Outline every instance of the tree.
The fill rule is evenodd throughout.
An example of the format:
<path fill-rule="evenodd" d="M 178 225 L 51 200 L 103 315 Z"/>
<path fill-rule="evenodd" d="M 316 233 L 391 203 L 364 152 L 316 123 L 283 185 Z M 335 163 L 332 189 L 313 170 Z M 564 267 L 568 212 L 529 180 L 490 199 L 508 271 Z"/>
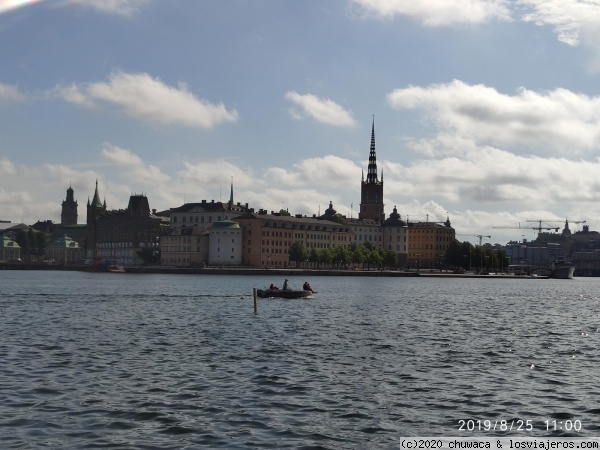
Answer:
<path fill-rule="evenodd" d="M 338 246 L 333 249 L 333 259 L 334 263 L 344 267 L 350 262 L 350 254 L 347 248 L 343 246 Z"/>
<path fill-rule="evenodd" d="M 398 258 L 397 253 L 391 250 L 387 250 L 384 254 L 384 264 L 389 267 L 394 269 L 398 267 Z"/>
<path fill-rule="evenodd" d="M 26 261 L 29 261 L 31 253 L 34 251 L 35 245 L 35 237 L 32 230 L 20 230 L 15 237 L 15 242 L 20 246 L 22 258 Z"/>
<path fill-rule="evenodd" d="M 313 269 L 315 266 L 319 261 L 319 253 L 317 249 L 313 247 L 308 254 L 308 258 L 309 262 L 313 264 Z"/>
<path fill-rule="evenodd" d="M 318 252 L 319 254 L 319 263 L 323 264 L 326 266 L 330 265 L 333 260 L 333 252 L 328 248 L 323 248 Z"/>
<path fill-rule="evenodd" d="M 288 251 L 290 261 L 294 261 L 297 269 L 298 267 L 298 263 L 302 263 L 306 260 L 307 256 L 304 246 L 300 241 L 295 241 L 290 247 Z"/>
<path fill-rule="evenodd" d="M 39 232 L 35 234 L 36 244 L 36 251 L 37 255 L 41 256 L 45 255 L 45 253 L 47 245 L 47 237 L 46 233 L 42 232 Z"/>
<path fill-rule="evenodd" d="M 340 213 L 336 213 L 331 220 L 332 221 L 341 224 L 346 224 L 347 222 L 346 218 L 341 214 Z"/>
<path fill-rule="evenodd" d="M 290 216 L 292 215 L 288 211 L 284 209 L 280 209 L 279 214 L 281 216 Z"/>
<path fill-rule="evenodd" d="M 144 265 L 160 262 L 160 252 L 158 249 L 150 247 L 143 247 L 137 251 L 137 255 L 143 260 Z"/>

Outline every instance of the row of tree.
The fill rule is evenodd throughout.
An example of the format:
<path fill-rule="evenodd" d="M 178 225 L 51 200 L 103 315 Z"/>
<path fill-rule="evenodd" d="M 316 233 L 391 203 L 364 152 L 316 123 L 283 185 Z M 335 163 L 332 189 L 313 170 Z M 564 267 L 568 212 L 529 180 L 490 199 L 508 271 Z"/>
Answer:
<path fill-rule="evenodd" d="M 475 246 L 467 241 L 461 242 L 454 240 L 448 247 L 444 260 L 446 267 L 450 269 L 462 268 L 466 270 L 474 270 L 478 272 L 484 271 L 493 272 L 506 270 L 510 264 L 508 256 L 504 250 L 489 247 Z"/>
<path fill-rule="evenodd" d="M 29 261 L 33 259 L 39 259 L 44 257 L 47 245 L 46 233 L 40 232 L 35 232 L 30 229 L 26 230 L 20 230 L 15 237 L 15 242 L 21 247 L 21 258 L 25 261 Z"/>
<path fill-rule="evenodd" d="M 349 266 L 367 268 L 385 268 L 394 269 L 404 266 L 405 261 L 400 261 L 396 252 L 375 246 L 371 241 L 360 245 L 353 243 L 346 247 L 338 246 L 334 248 L 312 249 L 307 251 L 301 242 L 297 241 L 290 246 L 288 253 L 290 261 L 295 263 L 296 268 L 306 267 L 319 268 L 345 268 Z M 444 257 L 444 266 L 439 269 L 458 269 L 493 272 L 507 270 L 509 263 L 509 258 L 503 250 L 486 247 L 475 246 L 467 241 L 461 242 L 454 240 L 449 246 Z"/>
<path fill-rule="evenodd" d="M 360 245 L 353 243 L 348 246 L 338 246 L 334 248 L 325 248 L 319 249 L 313 248 L 307 251 L 301 242 L 297 241 L 290 246 L 288 253 L 291 262 L 294 262 L 297 268 L 308 266 L 314 268 L 346 268 L 351 265 L 354 267 L 371 268 L 379 268 L 386 267 L 391 269 L 398 268 L 400 265 L 397 254 L 390 250 L 386 251 L 380 247 L 375 246 L 371 241 Z"/>

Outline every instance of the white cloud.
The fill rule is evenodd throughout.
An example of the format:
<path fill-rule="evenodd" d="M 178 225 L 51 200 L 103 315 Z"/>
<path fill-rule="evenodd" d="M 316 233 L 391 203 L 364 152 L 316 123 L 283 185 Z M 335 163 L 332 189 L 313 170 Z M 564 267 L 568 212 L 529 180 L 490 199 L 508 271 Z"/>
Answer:
<path fill-rule="evenodd" d="M 169 86 L 147 74 L 133 74 L 121 72 L 117 72 L 112 74 L 108 82 L 79 85 L 73 84 L 66 87 L 58 86 L 50 93 L 72 103 L 90 108 L 100 101 L 120 107 L 132 118 L 169 125 L 179 125 L 194 128 L 211 128 L 225 122 L 236 122 L 239 114 L 234 110 L 228 111 L 223 104 L 213 104 L 205 100 L 196 98 L 183 83 L 176 88 Z"/>
<path fill-rule="evenodd" d="M 590 69 L 595 72 L 600 71 L 600 26 L 600 0 L 518 0 L 518 4 L 524 8 L 523 21 L 532 22 L 539 26 L 549 26 L 553 28 L 559 41 L 571 46 L 581 45 L 588 49 L 593 55 L 590 65 Z"/>
<path fill-rule="evenodd" d="M 290 114 L 297 119 L 301 119 L 307 116 L 312 118 L 317 121 L 324 124 L 345 127 L 352 127 L 356 126 L 356 122 L 351 113 L 335 102 L 329 99 L 323 99 L 311 94 L 301 95 L 294 91 L 290 91 L 285 94 L 285 98 L 300 108 L 300 110 L 290 109 Z"/>
<path fill-rule="evenodd" d="M 475 24 L 484 23 L 494 19 L 509 20 L 511 16 L 507 0 L 375 0 L 350 0 L 365 14 L 387 19 L 391 19 L 398 15 L 408 16 L 420 21 L 425 25 L 430 27 L 449 26 L 460 24 Z"/>
<path fill-rule="evenodd" d="M 600 97 L 591 97 L 560 88 L 546 92 L 536 92 L 522 88 L 514 95 L 502 94 L 495 89 L 484 85 L 470 85 L 456 80 L 447 84 L 438 84 L 425 87 L 413 86 L 393 91 L 387 97 L 390 105 L 397 109 L 421 109 L 427 112 L 428 118 L 439 128 L 440 134 L 457 136 L 457 138 L 471 140 L 478 145 L 496 145 L 546 153 L 549 151 L 569 156 L 595 151 L 600 144 L 600 131 L 597 125 L 600 120 Z"/>
<path fill-rule="evenodd" d="M 53 98 L 61 98 L 69 103 L 73 104 L 90 109 L 94 109 L 96 106 L 92 98 L 85 93 L 79 85 L 73 84 L 67 86 L 57 86 L 49 93 L 48 97 Z"/>
<path fill-rule="evenodd" d="M 136 182 L 141 189 L 149 189 L 151 185 L 155 188 L 161 188 L 166 187 L 171 178 L 162 172 L 157 166 L 144 163 L 140 157 L 129 150 L 123 149 L 108 143 L 105 143 L 101 153 L 104 160 L 114 165 L 119 170 L 121 170 L 123 175 Z"/>
<path fill-rule="evenodd" d="M 111 14 L 128 17 L 138 12 L 142 6 L 148 3 L 148 0 L 92 0 L 94 1 L 86 0 L 71 0 L 70 3 L 83 7 L 90 8 L 102 13 L 106 13 Z"/>
<path fill-rule="evenodd" d="M 60 221 L 60 205 L 71 183 L 79 203 L 79 222 L 85 222 L 85 200 L 94 194 L 95 179 L 99 179 L 100 198 L 106 198 L 109 209 L 124 209 L 132 192 L 147 194 L 151 207 L 161 210 L 177 207 L 184 203 L 205 200 L 228 201 L 231 176 L 234 183 L 234 201 L 244 203 L 258 210 L 278 211 L 283 208 L 293 214 L 312 215 L 324 212 L 331 200 L 338 213 L 357 218 L 360 199 L 360 165 L 356 162 L 330 155 L 319 158 L 299 160 L 288 169 L 269 165 L 257 174 L 243 164 L 236 164 L 220 159 L 194 163 L 182 162 L 180 169 L 171 174 L 165 172 L 136 152 L 106 143 L 99 151 L 100 160 L 95 167 L 82 168 L 56 164 L 45 164 L 39 167 L 18 166 L 5 157 L 0 159 L 0 172 L 4 186 L 10 186 L 10 192 L 0 188 L 0 219 L 29 223 L 47 219 Z M 572 219 L 600 223 L 600 213 L 595 206 L 600 202 L 599 160 L 587 161 L 517 155 L 491 147 L 472 147 L 461 155 L 415 161 L 406 166 L 387 161 L 379 161 L 385 172 L 385 192 L 386 216 L 396 205 L 402 217 L 417 220 L 444 221 L 447 213 L 458 234 L 492 234 L 495 242 L 503 242 L 526 233 L 509 230 L 491 231 L 492 227 L 526 220 L 568 217 Z"/>
<path fill-rule="evenodd" d="M 19 101 L 23 99 L 23 95 L 19 91 L 17 87 L 13 85 L 8 85 L 0 83 L 0 102 L 7 101 Z"/>
<path fill-rule="evenodd" d="M 588 36 L 594 34 L 596 38 L 600 37 L 598 33 L 598 25 L 600 22 L 600 2 L 596 0 L 518 0 L 518 4 L 526 7 L 527 12 L 522 16 L 522 20 L 532 22 L 540 26 L 548 25 L 553 27 L 560 41 L 569 45 L 575 46 L 579 44 L 583 33 Z"/>
<path fill-rule="evenodd" d="M 1 159 L 0 157 L 0 174 L 5 175 L 14 175 L 16 172 L 16 168 L 14 164 L 7 158 L 6 157 L 2 157 Z"/>

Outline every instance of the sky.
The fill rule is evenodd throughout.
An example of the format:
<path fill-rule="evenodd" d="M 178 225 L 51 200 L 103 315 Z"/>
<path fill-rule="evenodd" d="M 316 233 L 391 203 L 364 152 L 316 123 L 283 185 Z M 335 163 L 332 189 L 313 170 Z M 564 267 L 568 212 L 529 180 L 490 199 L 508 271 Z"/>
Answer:
<path fill-rule="evenodd" d="M 61 204 L 70 185 L 79 204 L 79 223 L 85 223 L 85 206 L 97 185 L 109 209 L 126 209 L 130 194 L 145 194 L 151 207 L 160 211 L 203 200 L 228 201 L 232 182 L 236 201 L 254 208 L 308 215 L 323 213 L 331 201 L 337 212 L 356 219 L 359 213 L 361 176 L 367 170 L 372 126 L 374 120 L 378 172 L 383 174 L 386 217 L 396 208 L 404 220 L 442 222 L 449 217 L 460 241 L 499 243 L 536 237 L 535 227 L 562 227 L 568 218 L 571 231 L 600 229 L 600 0 L 66 0 L 0 1 L 0 220 L 31 224 L 43 219 L 60 223 Z"/>

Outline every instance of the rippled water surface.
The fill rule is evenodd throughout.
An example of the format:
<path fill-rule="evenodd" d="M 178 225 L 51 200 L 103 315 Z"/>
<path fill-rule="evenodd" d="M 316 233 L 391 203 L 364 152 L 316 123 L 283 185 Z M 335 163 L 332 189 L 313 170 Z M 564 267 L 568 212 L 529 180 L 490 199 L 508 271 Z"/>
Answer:
<path fill-rule="evenodd" d="M 584 437 L 600 435 L 599 279 L 553 280 L 507 280 L 485 279 L 314 277 L 309 280 L 318 294 L 310 300 L 259 300 L 258 315 L 253 314 L 252 288 L 284 281 L 255 276 L 147 275 L 64 272 L 2 271 L 0 275 L 0 448 L 124 448 L 397 448 L 400 436 L 465 436 L 459 429 L 459 420 L 531 420 L 534 430 L 510 435 L 566 435 L 546 430 L 545 420 L 580 420 Z M 305 279 L 290 277 L 293 287 L 300 287 Z M 497 432 L 474 431 L 479 436 L 503 435 Z"/>

